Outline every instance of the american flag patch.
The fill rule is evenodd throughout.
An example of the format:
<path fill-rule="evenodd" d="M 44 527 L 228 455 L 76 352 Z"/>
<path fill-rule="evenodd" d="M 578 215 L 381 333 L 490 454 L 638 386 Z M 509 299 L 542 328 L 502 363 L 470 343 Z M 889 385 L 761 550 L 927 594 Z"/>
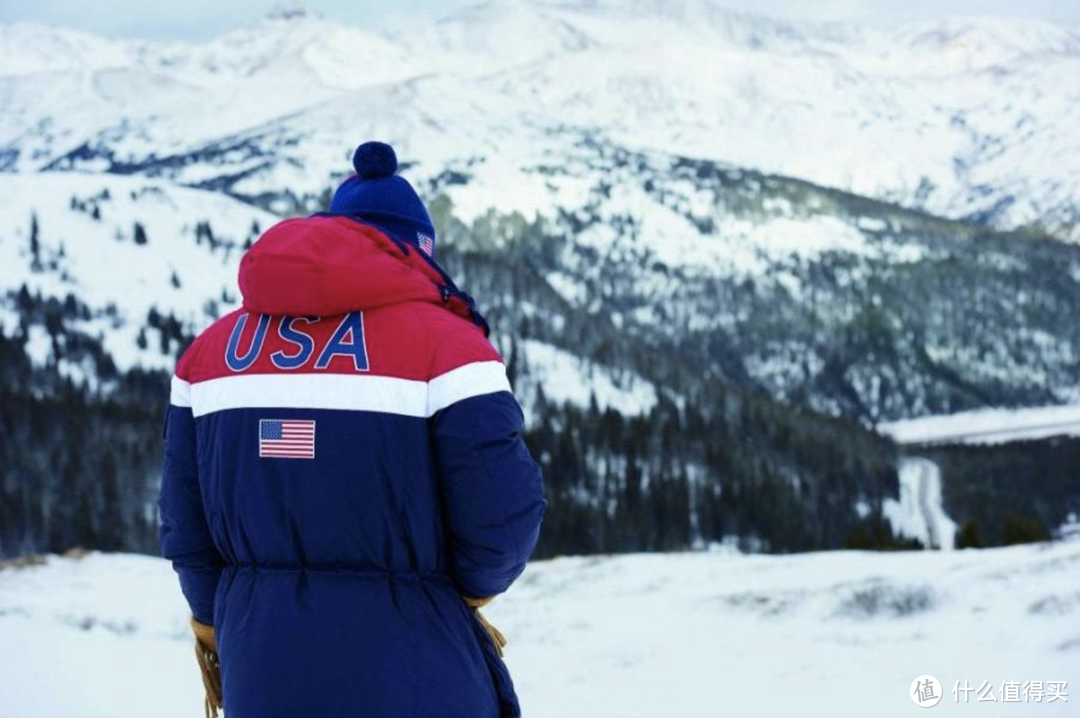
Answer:
<path fill-rule="evenodd" d="M 296 458 L 311 459 L 315 458 L 315 420 L 290 420 L 260 419 L 259 424 L 259 458 Z"/>
<path fill-rule="evenodd" d="M 433 255 L 434 244 L 434 240 L 429 236 L 423 233 L 418 232 L 417 234 L 418 246 L 423 252 L 429 256 Z"/>

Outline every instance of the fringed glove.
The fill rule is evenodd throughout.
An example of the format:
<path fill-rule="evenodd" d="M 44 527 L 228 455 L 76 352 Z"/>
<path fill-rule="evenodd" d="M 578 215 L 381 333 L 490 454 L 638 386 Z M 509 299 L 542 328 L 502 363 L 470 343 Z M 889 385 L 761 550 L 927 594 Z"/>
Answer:
<path fill-rule="evenodd" d="M 192 618 L 191 624 L 195 637 L 195 653 L 201 671 L 205 692 L 205 718 L 215 718 L 223 708 L 223 696 L 221 682 L 220 660 L 217 652 L 215 630 L 213 626 L 205 625 Z"/>
<path fill-rule="evenodd" d="M 502 632 L 493 624 L 489 622 L 479 610 L 480 607 L 485 606 L 495 599 L 493 595 L 492 597 L 482 598 L 463 597 L 466 604 L 472 608 L 479 622 L 491 639 L 498 655 L 503 657 L 503 650 L 507 644 L 507 640 Z"/>

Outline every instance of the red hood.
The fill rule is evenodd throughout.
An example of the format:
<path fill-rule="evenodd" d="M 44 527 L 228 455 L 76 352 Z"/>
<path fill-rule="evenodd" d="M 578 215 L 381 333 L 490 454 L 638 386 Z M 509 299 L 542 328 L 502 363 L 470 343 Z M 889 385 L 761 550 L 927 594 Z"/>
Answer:
<path fill-rule="evenodd" d="M 327 316 L 414 300 L 443 303 L 453 312 L 471 319 L 468 304 L 453 289 L 452 283 L 416 252 L 404 249 L 379 230 L 345 217 L 316 216 L 282 221 L 268 229 L 243 257 L 240 264 L 239 283 L 245 309 L 260 314 L 304 316 Z"/>

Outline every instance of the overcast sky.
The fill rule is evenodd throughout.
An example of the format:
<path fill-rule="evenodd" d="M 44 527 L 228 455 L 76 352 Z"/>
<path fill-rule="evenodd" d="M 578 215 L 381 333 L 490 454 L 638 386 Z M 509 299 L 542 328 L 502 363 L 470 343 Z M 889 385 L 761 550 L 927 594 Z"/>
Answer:
<path fill-rule="evenodd" d="M 165 39 L 204 39 L 250 22 L 264 15 L 277 4 L 276 0 L 187 0 L 169 2 L 138 0 L 0 0 L 0 22 L 28 20 L 76 28 L 113 36 Z M 1080 0 L 720 0 L 719 4 L 733 8 L 793 19 L 857 20 L 876 24 L 949 15 L 979 15 L 1031 17 L 1080 25 Z M 412 22 L 425 22 L 477 1 L 472 0 L 310 0 L 301 4 L 330 19 L 361 26 L 381 28 L 400 28 Z"/>

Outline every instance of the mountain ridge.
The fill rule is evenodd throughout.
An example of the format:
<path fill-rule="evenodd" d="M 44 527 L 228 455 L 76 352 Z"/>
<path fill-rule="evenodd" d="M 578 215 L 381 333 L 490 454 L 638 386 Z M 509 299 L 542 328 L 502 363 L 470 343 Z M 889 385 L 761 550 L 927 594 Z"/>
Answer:
<path fill-rule="evenodd" d="M 752 550 L 908 546 L 891 533 L 882 510 L 897 489 L 895 444 L 872 430 L 883 421 L 986 407 L 1054 404 L 1080 398 L 1080 327 L 1063 320 L 1080 304 L 1080 236 L 1075 205 L 1080 155 L 1069 119 L 1080 100 L 1068 31 L 971 30 L 970 22 L 912 31 L 917 50 L 872 48 L 870 39 L 895 35 L 765 23 L 728 13 L 712 18 L 731 32 L 690 31 L 697 5 L 639 4 L 636 16 L 604 3 L 517 2 L 474 24 L 476 45 L 463 46 L 462 17 L 432 26 L 424 42 L 402 49 L 394 38 L 306 17 L 280 18 L 203 43 L 134 43 L 128 56 L 88 41 L 111 64 L 34 72 L 33 55 L 0 57 L 0 327 L 0 466 L 14 466 L 0 483 L 1 553 L 66 549 L 71 542 L 152 550 L 157 413 L 174 360 L 199 329 L 238 303 L 234 269 L 241 253 L 278 219 L 325 210 L 334 185 L 349 173 L 353 142 L 375 137 L 395 144 L 403 172 L 426 199 L 439 234 L 439 261 L 482 305 L 530 421 L 529 441 L 550 479 L 552 515 L 545 553 L 683 549 L 733 537 Z M 965 498 L 958 521 L 979 515 L 993 538 L 998 515 Z M 1030 509 L 1046 527 L 1062 521 L 1063 504 Z M 676 17 L 662 22 L 642 13 L 660 9 Z M 51 43 L 30 33 L 18 47 Z"/>
<path fill-rule="evenodd" d="M 417 30 L 410 38 L 310 18 L 263 20 L 202 43 L 115 41 L 57 30 L 71 45 L 92 48 L 38 78 L 24 55 L 60 44 L 40 25 L 27 42 L 14 42 L 30 25 L 0 28 L 10 52 L 0 57 L 0 92 L 10 110 L 0 125 L 0 169 L 19 171 L 64 166 L 84 144 L 93 150 L 75 166 L 109 170 L 109 157 L 136 164 L 164 154 L 181 154 L 267 124 L 319 113 L 319 107 L 382 87 L 410 97 L 378 121 L 360 121 L 365 134 L 397 138 L 433 167 L 479 154 L 528 161 L 519 144 L 536 131 L 551 133 L 565 125 L 601 133 L 628 149 L 670 152 L 781 174 L 1002 229 L 1032 226 L 1070 241 L 1080 239 L 1080 213 L 1072 200 L 1080 191 L 1080 154 L 1068 121 L 1080 107 L 1080 31 L 1033 21 L 951 19 L 887 30 L 783 22 L 704 5 L 516 2 L 497 7 L 474 6 Z M 306 144 L 304 123 L 285 130 L 302 152 L 310 176 L 331 180 L 339 161 Z M 343 127 L 360 115 L 347 108 L 344 117 L 326 119 Z M 441 123 L 456 129 L 439 133 Z"/>

